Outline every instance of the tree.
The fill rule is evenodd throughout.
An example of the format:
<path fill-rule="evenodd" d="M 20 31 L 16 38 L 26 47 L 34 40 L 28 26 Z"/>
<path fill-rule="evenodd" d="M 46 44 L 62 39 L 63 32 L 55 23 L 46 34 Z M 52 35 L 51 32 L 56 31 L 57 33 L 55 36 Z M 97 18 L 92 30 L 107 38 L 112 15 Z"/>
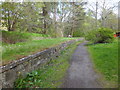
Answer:
<path fill-rule="evenodd" d="M 114 5 L 114 2 L 113 4 L 109 4 L 107 0 L 102 0 L 104 1 L 96 1 L 94 4 L 94 2 L 88 6 L 91 8 L 88 10 L 92 13 L 92 17 L 96 19 L 96 21 L 94 21 L 96 25 L 96 29 L 100 27 L 109 27 L 107 26 L 108 24 L 107 25 L 108 22 L 106 21 L 110 21 L 107 19 L 109 19 L 109 15 L 110 17 L 113 12 L 113 9 L 118 6 Z M 102 25 L 99 24 L 100 22 L 101 24 Z"/>
<path fill-rule="evenodd" d="M 2 17 L 3 23 L 2 25 L 6 26 L 8 29 L 8 31 L 13 31 L 28 32 L 32 32 L 45 34 L 49 34 L 54 37 L 59 37 L 68 36 L 69 34 L 73 36 L 74 35 L 78 32 L 81 33 L 83 29 L 82 29 L 84 21 L 85 13 L 83 6 L 86 4 L 83 2 L 38 2 L 25 2 L 17 3 L 9 2 L 5 2 L 3 3 L 2 4 Z"/>
<path fill-rule="evenodd" d="M 2 22 L 2 25 L 7 27 L 8 31 L 14 31 L 16 27 L 16 24 L 18 20 L 20 12 L 19 14 L 19 8 L 15 8 L 20 4 L 16 3 L 9 2 L 5 2 L 3 3 L 2 4 L 2 20 L 4 20 L 4 22 Z"/>
<path fill-rule="evenodd" d="M 71 33 L 70 33 L 73 37 L 73 35 L 76 30 L 81 30 L 78 28 L 81 28 L 83 23 L 85 22 L 83 21 L 84 19 L 85 14 L 83 8 L 82 8 L 84 4 L 82 4 L 82 2 L 77 3 L 73 2 L 71 3 L 72 7 L 72 11 L 71 16 L 69 20 L 70 20 L 70 24 L 72 24 L 71 27 Z"/>
<path fill-rule="evenodd" d="M 40 4 L 33 2 L 25 2 L 19 3 L 9 2 L 6 2 L 2 3 L 2 20 L 5 21 L 1 24 L 7 27 L 8 29 L 8 31 L 13 31 L 17 30 L 15 31 L 19 30 L 21 31 L 36 32 L 39 28 L 43 27 L 40 24 L 42 23 L 42 19 L 41 21 L 42 15 L 41 16 L 42 11 L 41 8 L 43 7 L 43 3 L 38 3 Z"/>
<path fill-rule="evenodd" d="M 69 2 L 67 3 L 62 3 L 60 4 L 62 8 L 62 9 L 59 16 L 61 16 L 59 18 L 61 19 L 59 19 L 62 23 L 62 27 L 64 34 L 64 36 L 72 35 L 73 37 L 74 31 L 75 33 L 78 29 L 78 28 L 82 26 L 85 14 L 83 8 L 82 8 L 84 4 L 82 3 L 84 2 Z"/>

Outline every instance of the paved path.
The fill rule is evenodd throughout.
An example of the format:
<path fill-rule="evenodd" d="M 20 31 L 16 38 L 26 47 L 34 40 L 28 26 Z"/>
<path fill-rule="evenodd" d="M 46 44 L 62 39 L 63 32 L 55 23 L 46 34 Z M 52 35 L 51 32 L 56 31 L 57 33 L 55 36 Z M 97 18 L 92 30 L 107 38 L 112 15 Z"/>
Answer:
<path fill-rule="evenodd" d="M 70 64 L 71 62 L 71 64 L 68 70 L 67 75 L 65 79 L 65 81 L 62 86 L 62 88 L 100 88 L 101 86 L 99 82 L 98 83 L 97 78 L 99 78 L 99 77 L 95 72 L 93 69 L 93 66 L 90 60 L 89 55 L 85 46 L 83 46 L 87 43 L 85 42 L 83 43 L 81 43 L 77 48 L 72 56 L 71 60 Z"/>

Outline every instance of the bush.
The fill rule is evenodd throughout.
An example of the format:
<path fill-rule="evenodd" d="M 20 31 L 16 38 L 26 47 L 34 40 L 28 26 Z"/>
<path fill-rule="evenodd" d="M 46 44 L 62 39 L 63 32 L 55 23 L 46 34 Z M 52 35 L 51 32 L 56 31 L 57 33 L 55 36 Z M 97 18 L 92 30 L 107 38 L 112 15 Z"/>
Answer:
<path fill-rule="evenodd" d="M 92 41 L 94 43 L 108 43 L 113 42 L 114 39 L 113 34 L 113 30 L 112 29 L 104 28 L 100 28 L 96 30 L 93 30 L 87 33 L 86 38 L 88 40 Z"/>
<path fill-rule="evenodd" d="M 80 29 L 77 30 L 73 32 L 73 37 L 80 37 L 84 36 L 84 34 L 82 30 Z"/>

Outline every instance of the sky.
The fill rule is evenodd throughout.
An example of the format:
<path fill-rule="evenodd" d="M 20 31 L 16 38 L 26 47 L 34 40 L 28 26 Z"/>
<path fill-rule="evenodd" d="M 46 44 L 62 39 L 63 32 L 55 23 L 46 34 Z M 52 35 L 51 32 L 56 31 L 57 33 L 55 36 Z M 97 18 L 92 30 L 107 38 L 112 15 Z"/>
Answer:
<path fill-rule="evenodd" d="M 83 0 L 88 2 L 88 8 L 91 8 L 91 5 L 95 7 L 95 5 L 96 1 L 98 2 L 100 6 L 101 6 L 104 1 L 104 0 Z M 106 5 L 108 8 L 114 6 L 118 6 L 118 3 L 120 0 L 105 0 L 106 3 Z M 113 9 L 113 12 L 117 14 L 118 14 L 118 7 L 117 7 Z"/>

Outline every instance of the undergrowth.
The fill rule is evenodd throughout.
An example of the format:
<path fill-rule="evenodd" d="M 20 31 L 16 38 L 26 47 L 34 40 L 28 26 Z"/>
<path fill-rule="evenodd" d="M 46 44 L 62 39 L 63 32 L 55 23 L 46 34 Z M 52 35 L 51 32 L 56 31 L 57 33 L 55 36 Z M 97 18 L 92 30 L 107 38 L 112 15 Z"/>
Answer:
<path fill-rule="evenodd" d="M 2 64 L 6 64 L 14 60 L 16 60 L 22 58 L 31 54 L 33 54 L 46 49 L 53 47 L 59 44 L 72 39 L 76 39 L 74 38 L 56 38 L 52 39 L 47 39 L 41 40 L 37 40 L 26 42 L 22 42 L 14 44 L 4 45 L 2 47 Z"/>
<path fill-rule="evenodd" d="M 26 78 L 24 78 L 20 77 L 20 78 L 16 80 L 15 84 L 15 88 L 55 88 L 59 87 L 62 83 L 62 79 L 64 78 L 66 71 L 67 70 L 69 66 L 69 62 L 71 55 L 75 49 L 77 45 L 78 44 L 81 42 L 76 42 L 78 43 L 73 44 L 68 47 L 63 51 L 61 52 L 61 56 L 60 56 L 56 59 L 52 60 L 45 65 L 39 69 L 27 74 Z"/>
<path fill-rule="evenodd" d="M 43 37 L 46 38 L 44 37 L 49 37 L 49 35 L 42 34 L 32 33 L 24 33 L 18 32 L 14 32 L 10 31 L 12 32 L 8 31 L 1 31 L 0 32 L 2 32 L 2 41 L 4 46 L 5 42 L 7 44 L 14 44 L 18 42 L 24 42 L 33 40 L 40 39 Z"/>

